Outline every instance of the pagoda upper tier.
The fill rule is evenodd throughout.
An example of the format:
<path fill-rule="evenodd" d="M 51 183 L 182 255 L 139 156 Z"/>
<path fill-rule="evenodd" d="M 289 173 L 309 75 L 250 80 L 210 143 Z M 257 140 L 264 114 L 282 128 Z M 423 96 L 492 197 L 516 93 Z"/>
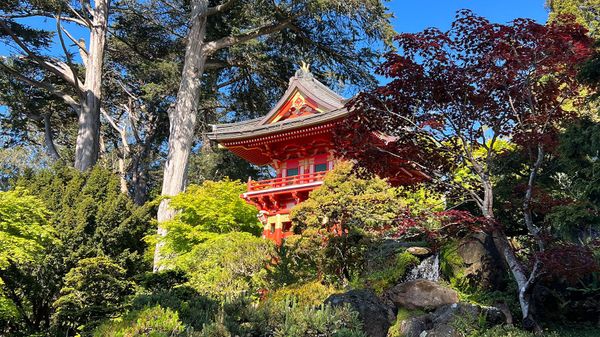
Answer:
<path fill-rule="evenodd" d="M 214 140 L 237 155 L 256 165 L 277 165 L 277 161 L 287 160 L 292 157 L 302 155 L 302 151 L 314 152 L 319 150 L 318 142 L 325 140 L 315 136 L 329 133 L 336 123 L 349 113 L 344 107 L 346 100 L 342 97 L 314 78 L 312 74 L 305 69 L 299 69 L 295 76 L 290 79 L 288 88 L 282 97 L 272 109 L 263 117 L 236 123 L 213 125 L 212 133 L 208 135 L 209 139 Z M 326 136 L 328 143 L 331 138 Z M 308 143 L 313 144 L 307 149 Z"/>

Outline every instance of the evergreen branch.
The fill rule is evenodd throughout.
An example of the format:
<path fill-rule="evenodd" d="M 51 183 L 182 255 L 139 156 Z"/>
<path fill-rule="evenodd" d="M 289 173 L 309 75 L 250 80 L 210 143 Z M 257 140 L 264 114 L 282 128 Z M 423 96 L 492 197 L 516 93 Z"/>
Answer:
<path fill-rule="evenodd" d="M 32 11 L 22 14 L 4 15 L 0 16 L 0 18 L 5 19 L 18 19 L 36 17 L 41 17 L 54 18 L 55 14 L 49 12 L 41 11 Z M 87 23 L 80 19 L 68 16 L 63 16 L 62 20 L 72 22 L 85 27 L 89 27 Z"/>

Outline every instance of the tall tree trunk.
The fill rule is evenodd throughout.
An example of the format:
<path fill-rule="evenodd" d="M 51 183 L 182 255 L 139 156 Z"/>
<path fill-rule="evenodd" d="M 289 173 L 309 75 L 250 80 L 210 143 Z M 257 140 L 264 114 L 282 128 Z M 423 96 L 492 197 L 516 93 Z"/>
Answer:
<path fill-rule="evenodd" d="M 187 166 L 193 141 L 196 124 L 196 116 L 200 92 L 201 80 L 204 70 L 206 56 L 203 50 L 206 31 L 206 15 L 209 4 L 207 0 L 193 0 L 191 12 L 192 25 L 188 35 L 185 58 L 181 81 L 177 96 L 176 108 L 169 110 L 170 133 L 168 143 L 169 151 L 163 174 L 162 196 L 174 196 L 184 190 L 187 174 Z M 161 223 L 172 219 L 176 212 L 169 207 L 169 199 L 164 199 L 160 204 L 157 216 L 159 237 L 167 234 Z M 160 269 L 162 243 L 159 241 L 155 248 L 154 261 L 154 270 L 156 271 Z"/>
<path fill-rule="evenodd" d="M 90 27 L 90 44 L 88 53 L 85 64 L 86 68 L 85 80 L 81 102 L 81 108 L 78 118 L 78 132 L 76 141 L 75 160 L 75 168 L 82 171 L 86 170 L 95 164 L 98 158 L 100 145 L 99 146 L 100 128 L 100 107 L 102 95 L 102 74 L 103 62 L 108 24 L 109 0 L 96 0 L 92 20 L 92 27 Z"/>
<path fill-rule="evenodd" d="M 61 159 L 59 154 L 55 146 L 52 132 L 51 123 L 51 115 L 47 114 L 43 116 L 44 124 L 44 131 L 46 151 L 50 158 L 54 161 L 58 161 Z"/>
<path fill-rule="evenodd" d="M 138 205 L 143 205 L 147 201 L 148 193 L 147 181 L 148 171 L 148 163 L 145 158 L 139 158 L 137 155 L 132 158 L 131 171 L 131 183 L 133 192 L 133 196 L 134 202 Z"/>

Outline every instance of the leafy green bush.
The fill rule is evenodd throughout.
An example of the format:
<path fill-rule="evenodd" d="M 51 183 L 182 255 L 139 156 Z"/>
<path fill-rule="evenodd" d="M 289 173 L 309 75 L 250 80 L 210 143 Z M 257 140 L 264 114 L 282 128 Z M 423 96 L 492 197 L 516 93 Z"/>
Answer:
<path fill-rule="evenodd" d="M 275 337 L 318 337 L 322 336 L 343 337 L 367 337 L 361 330 L 362 324 L 358 317 L 358 313 L 352 310 L 349 306 L 337 307 L 333 307 L 325 305 L 317 308 L 309 307 L 297 307 L 293 305 L 284 308 L 280 313 L 279 319 L 273 329 Z"/>
<path fill-rule="evenodd" d="M 404 204 L 397 196 L 397 190 L 390 187 L 387 182 L 377 177 L 369 178 L 361 178 L 362 172 L 354 173 L 352 165 L 346 161 L 337 165 L 335 169 L 327 174 L 321 187 L 313 191 L 307 200 L 293 208 L 291 212 L 291 218 L 298 229 L 313 228 L 325 228 L 340 224 L 346 229 L 351 228 L 361 229 L 367 232 L 375 232 L 380 230 L 395 218 Z"/>
<path fill-rule="evenodd" d="M 185 326 L 197 329 L 201 329 L 203 325 L 211 323 L 219 309 L 220 303 L 199 294 L 194 290 L 186 286 L 179 286 L 175 288 L 151 294 L 138 294 L 134 300 L 132 306 L 136 311 L 148 306 L 160 306 L 177 312 L 181 321 Z"/>
<path fill-rule="evenodd" d="M 201 186 L 195 185 L 189 186 L 186 191 L 171 198 L 169 206 L 179 211 L 174 220 L 162 224 L 167 230 L 167 235 L 163 238 L 154 237 L 157 239 L 164 240 L 163 255 L 174 257 L 163 261 L 166 266 L 176 266 L 181 260 L 185 260 L 187 254 L 192 254 L 196 246 L 219 235 L 234 232 L 244 232 L 259 236 L 261 232 L 262 226 L 258 220 L 256 208 L 248 204 L 239 195 L 246 191 L 245 185 L 239 182 L 226 179 L 218 182 L 210 181 L 204 181 Z"/>
<path fill-rule="evenodd" d="M 72 329 L 78 329 L 83 326 L 93 326 L 95 322 L 115 314 L 122 310 L 126 297 L 132 293 L 132 283 L 126 280 L 124 269 L 106 257 L 96 257 L 81 260 L 64 277 L 65 282 L 58 298 L 53 305 L 56 310 L 54 317 L 57 325 Z"/>
<path fill-rule="evenodd" d="M 337 289 L 330 285 L 325 285 L 318 281 L 314 281 L 306 283 L 297 284 L 275 290 L 267 295 L 267 300 L 260 304 L 268 306 L 273 303 L 280 303 L 288 300 L 292 300 L 300 306 L 311 306 L 313 307 L 321 305 L 329 296 L 337 292 Z"/>
<path fill-rule="evenodd" d="M 218 235 L 194 246 L 192 250 L 182 258 L 177 261 L 179 267 L 187 273 L 189 280 L 187 284 L 201 294 L 216 298 L 237 297 L 245 294 L 249 296 L 256 295 L 258 290 L 267 286 L 267 267 L 272 261 L 275 251 L 274 245 L 271 241 L 256 237 L 248 233 L 233 232 L 226 234 Z"/>
<path fill-rule="evenodd" d="M 30 261 L 34 259 L 50 244 L 56 244 L 55 233 L 54 229 L 50 226 L 48 220 L 50 213 L 42 201 L 38 198 L 30 194 L 25 189 L 19 188 L 15 190 L 4 192 L 0 192 L 0 270 L 8 267 L 11 263 L 18 264 Z M 0 285 L 3 283 L 0 278 Z"/>
<path fill-rule="evenodd" d="M 138 311 L 133 311 L 121 318 L 106 322 L 98 327 L 93 334 L 94 337 L 133 337 L 140 336 L 163 337 L 183 337 L 185 328 L 183 324 L 179 321 L 179 317 L 177 312 L 170 309 L 166 309 L 159 306 L 145 308 Z"/>
<path fill-rule="evenodd" d="M 324 281 L 333 284 L 343 284 L 348 282 L 352 276 L 360 272 L 363 266 L 365 253 L 371 243 L 370 237 L 360 230 L 351 230 L 342 236 L 322 229 L 308 228 L 300 235 L 294 235 L 286 238 L 284 245 L 286 256 L 281 263 L 287 263 L 287 266 L 280 264 L 276 268 L 286 268 L 292 275 L 292 279 L 298 282 L 306 282 L 314 280 Z"/>
<path fill-rule="evenodd" d="M 307 200 L 292 209 L 291 218 L 301 235 L 287 238 L 284 244 L 288 255 L 290 265 L 288 269 L 294 272 L 296 280 L 305 281 L 316 278 L 331 282 L 344 283 L 362 274 L 368 249 L 396 231 L 395 223 L 399 215 L 404 213 L 415 214 L 440 210 L 444 208 L 444 198 L 422 186 L 393 188 L 384 180 L 377 177 L 369 176 L 362 170 L 353 168 L 351 163 L 343 162 L 326 175 L 322 186 L 312 192 Z M 391 269 L 373 277 L 380 279 L 386 279 L 390 282 L 402 270 Z"/>

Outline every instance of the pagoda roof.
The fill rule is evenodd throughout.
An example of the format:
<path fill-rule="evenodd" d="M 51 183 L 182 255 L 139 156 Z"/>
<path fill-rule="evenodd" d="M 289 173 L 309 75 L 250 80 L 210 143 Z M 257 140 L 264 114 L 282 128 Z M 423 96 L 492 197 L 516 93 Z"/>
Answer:
<path fill-rule="evenodd" d="M 340 118 L 348 114 L 344 104 L 348 101 L 320 82 L 308 71 L 307 67 L 302 67 L 289 81 L 289 86 L 281 98 L 265 116 L 258 118 L 240 122 L 212 125 L 212 131 L 207 135 L 209 139 L 219 141 L 238 140 L 282 132 L 320 124 Z M 302 113 L 293 106 L 296 99 L 302 105 Z"/>

